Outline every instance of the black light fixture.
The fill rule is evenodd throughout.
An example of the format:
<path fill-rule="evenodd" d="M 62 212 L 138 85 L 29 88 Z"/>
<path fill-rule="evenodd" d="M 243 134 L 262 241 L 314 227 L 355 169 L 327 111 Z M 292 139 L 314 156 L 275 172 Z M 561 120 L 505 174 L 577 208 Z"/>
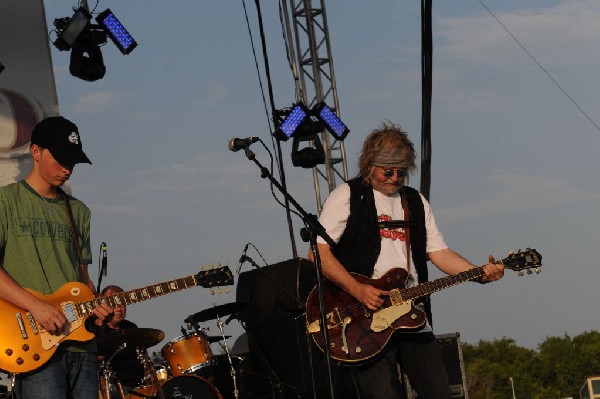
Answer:
<path fill-rule="evenodd" d="M 293 143 L 291 156 L 293 167 L 312 168 L 319 164 L 325 164 L 325 156 L 324 149 L 317 133 L 313 132 L 311 133 L 305 133 L 298 135 L 298 134 L 293 137 Z M 310 145 L 299 150 L 299 146 L 301 142 L 312 142 L 312 148 Z"/>
<path fill-rule="evenodd" d="M 87 26 L 92 17 L 85 8 L 81 7 L 75 11 L 74 15 L 70 18 L 63 18 L 55 19 L 54 25 L 59 33 L 58 37 L 54 42 L 55 47 L 61 51 L 65 51 L 70 50 L 79 36 Z"/>
<path fill-rule="evenodd" d="M 349 131 L 348 127 L 344 124 L 333 110 L 324 102 L 319 102 L 312 110 L 313 115 L 317 117 L 325 126 L 334 137 L 338 140 L 344 140 L 347 135 Z"/>
<path fill-rule="evenodd" d="M 103 32 L 84 32 L 73 45 L 71 51 L 69 70 L 72 75 L 86 81 L 95 81 L 103 78 L 106 72 L 106 68 L 103 61 L 103 57 L 99 45 L 106 42 L 106 35 L 102 38 Z"/>
<path fill-rule="evenodd" d="M 5 67 L 0 61 L 0 73 L 2 73 L 2 72 L 5 68 Z"/>
<path fill-rule="evenodd" d="M 91 16 L 86 7 L 79 7 L 71 18 L 63 18 L 55 19 L 54 24 L 58 33 L 58 37 L 53 44 L 61 51 L 71 50 L 71 56 L 69 68 L 72 75 L 87 81 L 95 81 L 104 77 L 106 71 L 100 46 L 106 44 L 108 35 L 123 54 L 128 54 L 138 45 L 135 41 L 115 16 L 110 9 L 105 10 L 96 17 L 97 24 L 91 24 Z"/>

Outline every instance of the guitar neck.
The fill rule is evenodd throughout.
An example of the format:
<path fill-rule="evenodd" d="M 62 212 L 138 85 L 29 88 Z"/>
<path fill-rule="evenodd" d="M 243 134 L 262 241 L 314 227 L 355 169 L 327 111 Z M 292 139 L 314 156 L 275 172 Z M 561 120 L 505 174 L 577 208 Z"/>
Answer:
<path fill-rule="evenodd" d="M 402 300 L 411 300 L 425 296 L 462 283 L 468 281 L 474 280 L 484 275 L 483 266 L 470 269 L 457 274 L 430 281 L 408 288 L 400 290 Z"/>
<path fill-rule="evenodd" d="M 176 292 L 199 285 L 195 275 L 185 277 L 165 282 L 159 283 L 136 289 L 119 293 L 104 297 L 96 298 L 92 300 L 83 302 L 76 304 L 76 310 L 78 313 L 79 317 L 86 317 L 92 314 L 93 310 L 102 303 L 107 303 L 112 307 L 116 307 L 133 304 L 139 302 Z"/>

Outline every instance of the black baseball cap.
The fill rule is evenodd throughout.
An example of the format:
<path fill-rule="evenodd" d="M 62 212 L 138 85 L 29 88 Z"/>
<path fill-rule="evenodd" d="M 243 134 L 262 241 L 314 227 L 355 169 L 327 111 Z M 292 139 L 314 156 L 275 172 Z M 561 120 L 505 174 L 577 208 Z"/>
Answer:
<path fill-rule="evenodd" d="M 78 131 L 78 127 L 72 122 L 61 116 L 55 117 L 48 117 L 39 122 L 33 129 L 31 137 L 31 145 L 36 144 L 41 147 L 48 149 L 52 155 L 61 165 L 65 166 L 74 165 L 80 163 L 92 163 L 82 149 L 81 139 Z"/>

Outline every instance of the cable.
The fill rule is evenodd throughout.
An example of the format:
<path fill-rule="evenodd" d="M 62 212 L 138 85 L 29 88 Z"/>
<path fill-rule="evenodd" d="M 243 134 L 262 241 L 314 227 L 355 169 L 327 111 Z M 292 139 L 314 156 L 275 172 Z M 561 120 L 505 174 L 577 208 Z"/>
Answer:
<path fill-rule="evenodd" d="M 582 108 L 566 91 L 555 79 L 527 49 L 516 37 L 500 20 L 483 2 L 482 0 L 477 0 L 497 22 L 511 37 L 519 46 L 535 63 L 557 87 L 593 125 L 596 129 L 600 131 L 600 127 Z"/>

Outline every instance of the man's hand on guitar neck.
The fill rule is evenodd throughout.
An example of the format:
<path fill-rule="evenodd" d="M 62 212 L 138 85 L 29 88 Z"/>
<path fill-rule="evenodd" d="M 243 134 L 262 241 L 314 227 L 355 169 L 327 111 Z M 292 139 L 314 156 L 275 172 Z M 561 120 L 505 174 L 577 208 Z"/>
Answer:
<path fill-rule="evenodd" d="M 486 283 L 495 281 L 501 279 L 504 275 L 504 267 L 501 263 L 497 262 L 493 256 L 489 254 L 489 263 L 482 268 L 485 273 L 485 275 L 481 278 L 481 282 Z"/>

